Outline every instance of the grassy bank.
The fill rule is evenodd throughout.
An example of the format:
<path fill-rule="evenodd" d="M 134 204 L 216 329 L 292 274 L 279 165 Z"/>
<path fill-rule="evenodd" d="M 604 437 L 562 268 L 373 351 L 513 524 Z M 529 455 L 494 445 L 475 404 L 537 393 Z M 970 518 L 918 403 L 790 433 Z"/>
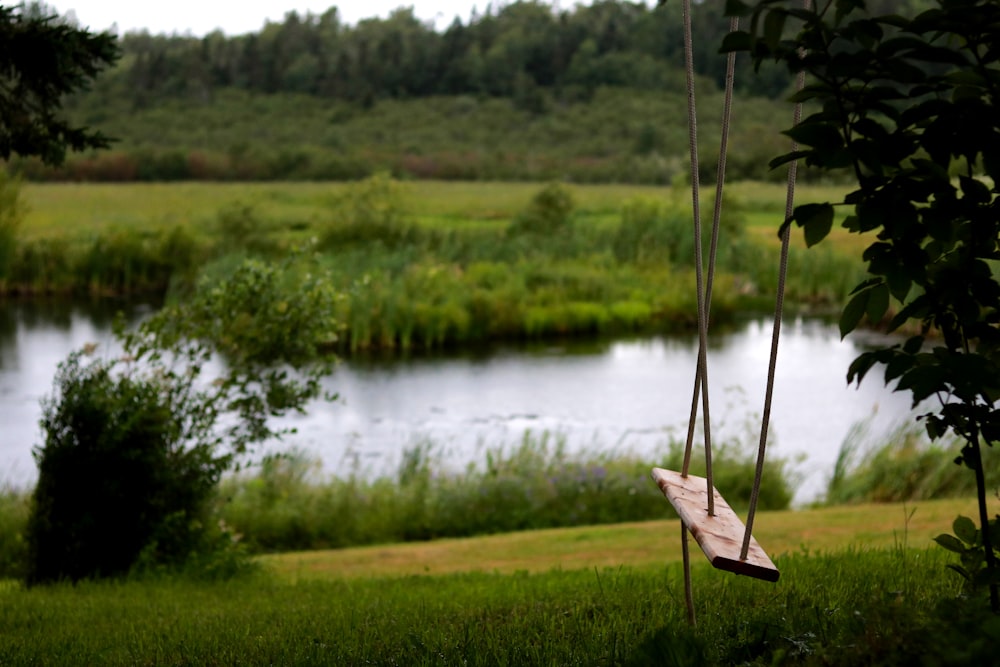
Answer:
<path fill-rule="evenodd" d="M 10 293 L 117 294 L 148 292 L 184 294 L 199 277 L 221 277 L 247 255 L 274 259 L 304 247 L 314 264 L 302 271 L 322 270 L 343 296 L 337 316 L 344 328 L 340 335 L 341 353 L 375 349 L 420 349 L 498 340 L 573 335 L 610 335 L 691 329 L 695 320 L 693 249 L 688 196 L 685 189 L 626 186 L 550 186 L 504 183 L 402 183 L 379 177 L 353 184 L 24 185 L 29 213 L 0 261 L 0 290 Z M 781 197 L 778 189 L 739 186 L 727 205 L 713 317 L 720 324 L 737 312 L 770 307 L 776 285 L 777 248 L 771 238 L 781 216 Z M 797 244 L 791 256 L 787 300 L 806 306 L 838 304 L 859 277 L 859 264 L 835 248 L 807 251 Z M 829 191 L 819 187 L 803 196 L 823 198 Z"/>
<path fill-rule="evenodd" d="M 937 665 L 952 657 L 956 664 L 981 664 L 989 655 L 956 651 L 960 627 L 953 603 L 958 581 L 945 571 L 946 552 L 921 548 L 931 532 L 947 530 L 951 515 L 972 503 L 955 502 L 761 514 L 759 538 L 783 573 L 779 583 L 770 584 L 714 571 L 697 556 L 694 578 L 698 628 L 686 626 L 677 553 L 678 525 L 675 521 L 524 533 L 506 536 L 317 554 L 308 566 L 296 555 L 269 557 L 257 577 L 220 583 L 157 580 L 26 589 L 0 584 L 0 661 L 4 664 L 444 664 L 719 665 L 742 664 L 914 664 L 922 659 Z"/>
<path fill-rule="evenodd" d="M 652 568 L 681 562 L 679 522 L 675 519 L 540 530 L 472 538 L 448 539 L 424 543 L 386 545 L 265 555 L 260 559 L 272 572 L 295 581 L 330 578 L 363 578 L 430 574 L 443 575 L 472 571 L 487 573 L 513 574 L 519 572 L 542 573 L 552 569 L 568 570 L 613 567 L 624 564 L 636 568 Z M 933 547 L 931 538 L 949 530 L 952 522 L 960 513 L 970 517 L 976 510 L 975 500 L 970 497 L 905 503 L 869 504 L 762 512 L 755 523 L 754 537 L 770 555 L 784 558 L 809 553 L 835 553 L 849 547 L 886 551 L 904 543 L 917 550 Z M 670 513 L 669 503 L 660 495 L 655 504 L 662 516 Z M 990 509 L 1000 510 L 1000 501 L 994 500 Z"/>

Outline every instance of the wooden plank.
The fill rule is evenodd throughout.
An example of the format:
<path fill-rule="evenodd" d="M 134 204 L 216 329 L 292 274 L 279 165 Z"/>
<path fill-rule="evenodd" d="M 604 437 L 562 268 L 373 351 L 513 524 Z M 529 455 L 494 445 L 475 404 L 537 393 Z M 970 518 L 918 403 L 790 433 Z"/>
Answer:
<path fill-rule="evenodd" d="M 707 481 L 701 477 L 690 475 L 686 477 L 677 472 L 654 468 L 651 475 L 696 540 L 710 562 L 716 568 L 776 583 L 780 573 L 752 535 L 746 560 L 739 560 L 745 533 L 745 525 L 717 491 L 713 487 L 715 516 L 708 515 L 708 500 Z"/>

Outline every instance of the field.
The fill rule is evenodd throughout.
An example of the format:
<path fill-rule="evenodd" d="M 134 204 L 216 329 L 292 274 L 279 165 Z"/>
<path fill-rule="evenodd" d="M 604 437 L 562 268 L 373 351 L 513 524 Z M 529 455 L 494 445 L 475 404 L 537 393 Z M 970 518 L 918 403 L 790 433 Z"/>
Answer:
<path fill-rule="evenodd" d="M 278 224 L 282 221 L 317 222 L 329 216 L 335 198 L 351 185 L 345 182 L 221 183 L 189 182 L 116 184 L 25 183 L 22 190 L 29 212 L 22 232 L 26 240 L 60 237 L 82 240 L 104 231 L 121 228 L 146 230 L 183 224 L 205 231 L 212 228 L 221 209 L 240 204 L 252 206 L 263 220 Z M 414 181 L 401 181 L 410 215 L 421 225 L 430 228 L 457 225 L 503 226 L 522 211 L 542 185 L 538 183 Z M 568 185 L 580 217 L 609 224 L 617 221 L 624 203 L 633 198 L 648 198 L 683 205 L 690 211 L 690 193 L 687 186 L 595 185 Z M 785 185 L 759 182 L 738 182 L 726 186 L 726 192 L 745 213 L 750 232 L 771 242 L 784 214 Z M 836 200 L 843 195 L 844 187 L 801 184 L 796 189 L 796 203 Z M 857 243 L 845 231 L 836 228 L 831 239 L 838 248 L 853 250 Z M 714 186 L 702 185 L 702 194 L 707 199 L 714 191 Z M 709 223 L 710 210 L 703 209 L 704 225 Z"/>
<path fill-rule="evenodd" d="M 957 578 L 945 571 L 946 552 L 926 546 L 931 535 L 948 529 L 952 515 L 971 509 L 970 500 L 760 514 L 758 537 L 783 573 L 774 585 L 711 570 L 696 553 L 694 585 L 698 626 L 692 630 L 685 622 L 676 521 L 530 532 L 484 538 L 266 557 L 257 575 L 224 583 L 158 579 L 30 589 L 0 583 L 0 663 L 7 665 L 50 664 L 568 664 L 591 665 L 700 664 L 911 664 L 920 657 L 936 662 L 952 650 L 931 632 L 958 591 Z"/>
<path fill-rule="evenodd" d="M 363 181 L 347 183 L 217 184 L 195 183 L 102 185 L 23 184 L 26 214 L 21 225 L 0 230 L 0 293 L 26 295 L 182 297 L 201 281 L 219 279 L 246 257 L 297 258 L 297 271 L 321 272 L 344 297 L 337 319 L 342 324 L 339 352 L 425 349 L 501 340 L 586 335 L 612 335 L 689 330 L 695 325 L 695 276 L 690 194 L 685 186 L 656 188 L 641 186 L 397 181 L 380 174 Z M 777 281 L 778 245 L 775 232 L 783 216 L 782 188 L 760 183 L 736 183 L 725 197 L 713 319 L 722 325 L 737 313 L 772 308 Z M 840 233 L 825 247 L 806 250 L 797 234 L 791 255 L 786 299 L 798 309 L 828 309 L 837 306 L 863 275 L 855 241 Z M 706 249 L 713 192 L 702 194 Z M 802 200 L 830 197 L 834 188 L 803 188 Z"/>
<path fill-rule="evenodd" d="M 960 581 L 945 569 L 949 555 L 929 542 L 960 513 L 972 514 L 972 501 L 954 500 L 894 505 L 859 505 L 760 514 L 755 535 L 783 572 L 775 586 L 715 572 L 699 559 L 694 567 L 698 628 L 685 623 L 677 521 L 661 520 L 259 556 L 256 573 L 224 581 L 146 575 L 122 581 L 26 589 L 12 580 L 0 583 L 0 665 L 54 664 L 888 664 L 939 663 L 980 627 L 955 610 Z M 684 189 L 576 185 L 548 191 L 541 184 L 400 182 L 376 179 L 360 183 L 109 185 L 23 185 L 29 209 L 12 255 L 26 274 L 6 276 L 10 290 L 29 284 L 39 291 L 130 293 L 142 288 L 181 293 L 183 280 L 210 279 L 247 255 L 279 259 L 315 238 L 314 261 L 344 293 L 345 354 L 364 349 L 456 344 L 505 336 L 586 335 L 690 325 L 693 312 L 693 266 L 680 252 L 691 244 L 675 235 L 690 206 Z M 767 301 L 783 195 L 780 186 L 740 182 L 729 189 L 733 241 L 725 244 L 716 318 Z M 856 275 L 858 241 L 835 229 L 829 248 L 806 251 L 797 237 L 791 279 L 797 304 L 835 306 Z M 804 187 L 800 202 L 837 198 L 834 188 Z M 981 664 L 984 658 L 970 643 L 956 664 Z M 560 219 L 545 217 L 560 210 L 562 192 L 573 202 Z"/>

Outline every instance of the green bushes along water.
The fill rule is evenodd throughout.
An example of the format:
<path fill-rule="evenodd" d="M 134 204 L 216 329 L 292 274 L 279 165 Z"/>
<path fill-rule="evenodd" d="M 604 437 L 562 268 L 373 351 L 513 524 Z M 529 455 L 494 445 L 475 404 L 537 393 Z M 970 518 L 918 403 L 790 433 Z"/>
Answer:
<path fill-rule="evenodd" d="M 64 220 L 43 231 L 31 223 L 8 224 L 0 264 L 0 290 L 9 294 L 165 294 L 182 297 L 198 279 L 222 279 L 247 256 L 277 259 L 297 249 L 317 260 L 341 296 L 335 316 L 343 325 L 339 345 L 342 354 L 375 349 L 420 349 L 501 339 L 664 331 L 692 328 L 696 317 L 690 217 L 679 196 L 660 190 L 639 197 L 627 192 L 594 203 L 590 190 L 556 184 L 507 190 L 524 202 L 492 217 L 480 208 L 473 215 L 442 198 L 434 205 L 439 212 L 414 212 L 414 186 L 378 176 L 355 184 L 317 192 L 310 201 L 273 191 L 269 202 L 232 201 L 209 211 L 192 211 L 179 220 L 167 211 L 118 225 L 84 224 L 78 230 Z M 728 204 L 712 318 L 722 324 L 736 312 L 772 303 L 776 280 L 777 248 L 747 232 L 749 223 L 736 202 Z M 857 275 L 855 265 L 841 254 L 793 249 L 788 299 L 804 304 L 838 304 Z M 121 197 L 130 197 L 128 186 L 119 186 Z"/>

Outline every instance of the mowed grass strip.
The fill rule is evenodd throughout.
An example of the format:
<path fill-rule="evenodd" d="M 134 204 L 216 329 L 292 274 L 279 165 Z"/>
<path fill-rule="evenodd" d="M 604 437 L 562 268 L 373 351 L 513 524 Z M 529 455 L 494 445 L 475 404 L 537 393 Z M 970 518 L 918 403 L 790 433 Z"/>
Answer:
<path fill-rule="evenodd" d="M 108 228 L 143 228 L 188 224 L 203 229 L 205 224 L 214 221 L 219 210 L 237 204 L 252 206 L 262 219 L 307 222 L 328 216 L 334 199 L 352 184 L 344 182 L 216 183 L 182 182 L 174 183 L 83 184 L 75 183 L 24 183 L 21 190 L 29 209 L 22 232 L 29 239 L 58 236 L 82 238 Z M 433 227 L 478 221 L 508 221 L 526 206 L 544 183 L 403 181 L 402 185 L 406 206 L 416 221 Z M 617 214 L 625 200 L 638 196 L 654 198 L 668 197 L 671 191 L 668 187 L 612 185 L 570 185 L 578 211 L 585 215 Z"/>
<path fill-rule="evenodd" d="M 268 569 L 292 580 L 319 578 L 359 578 L 447 574 L 465 572 L 512 573 L 628 566 L 641 568 L 660 566 L 681 561 L 679 521 L 672 520 L 532 531 L 483 537 L 271 555 L 260 558 Z M 975 501 L 969 499 L 950 499 L 900 504 L 873 504 L 759 513 L 755 521 L 754 536 L 771 557 L 804 552 L 834 552 L 849 548 L 879 548 L 906 545 L 916 548 L 932 547 L 933 536 L 950 531 L 954 518 L 960 514 L 976 517 Z M 1000 501 L 994 501 L 992 511 L 1000 510 Z"/>
<path fill-rule="evenodd" d="M 329 215 L 332 203 L 351 183 L 336 182 L 219 183 L 183 182 L 173 183 L 84 184 L 78 183 L 24 183 L 21 189 L 29 210 L 22 231 L 25 238 L 82 238 L 110 228 L 136 228 L 145 229 L 186 224 L 202 230 L 215 220 L 219 211 L 235 204 L 252 206 L 262 220 L 304 222 L 323 220 Z M 460 224 L 509 221 L 526 207 L 544 183 L 407 181 L 401 183 L 407 208 L 418 223 L 437 228 Z M 680 192 L 668 186 L 640 186 L 615 184 L 569 185 L 578 214 L 586 218 L 618 217 L 625 201 L 636 198 L 661 199 L 682 206 L 690 206 L 690 194 L 685 186 Z M 727 194 L 745 213 L 751 233 L 769 241 L 775 238 L 784 213 L 785 189 L 781 184 L 742 182 L 727 185 Z M 837 201 L 843 196 L 843 187 L 804 184 L 797 187 L 796 203 Z M 850 236 L 836 228 L 832 237 L 838 245 Z M 706 183 L 701 189 L 706 202 L 715 190 Z M 711 209 L 703 210 L 706 225 L 710 221 Z"/>

